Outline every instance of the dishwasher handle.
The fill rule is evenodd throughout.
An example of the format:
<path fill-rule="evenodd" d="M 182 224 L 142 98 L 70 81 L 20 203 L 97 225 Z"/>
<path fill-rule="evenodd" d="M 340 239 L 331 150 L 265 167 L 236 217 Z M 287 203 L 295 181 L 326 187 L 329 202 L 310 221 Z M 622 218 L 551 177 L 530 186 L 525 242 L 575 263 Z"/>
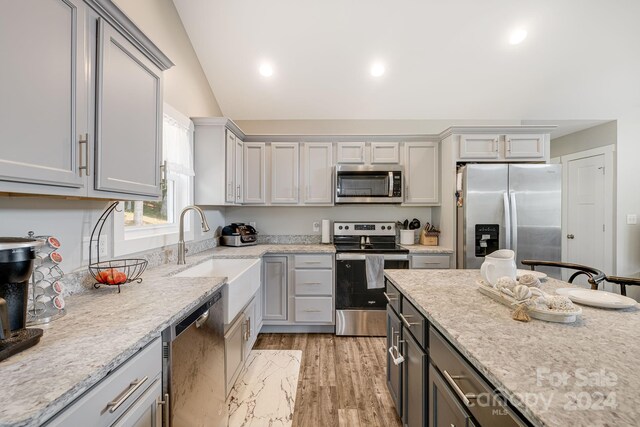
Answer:
<path fill-rule="evenodd" d="M 210 310 L 206 310 L 205 312 L 196 319 L 195 324 L 196 328 L 200 328 L 208 319 L 210 315 Z"/>

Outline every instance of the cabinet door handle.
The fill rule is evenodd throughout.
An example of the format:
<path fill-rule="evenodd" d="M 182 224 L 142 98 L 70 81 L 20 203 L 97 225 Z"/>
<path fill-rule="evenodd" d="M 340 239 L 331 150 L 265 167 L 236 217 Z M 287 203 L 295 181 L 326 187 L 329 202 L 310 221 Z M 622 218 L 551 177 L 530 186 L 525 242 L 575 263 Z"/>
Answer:
<path fill-rule="evenodd" d="M 401 312 L 399 315 L 400 319 L 401 317 L 402 322 L 407 328 L 411 328 L 412 325 L 417 325 L 420 323 L 418 322 L 414 322 L 412 323 L 407 320 L 405 316 Z M 406 315 L 407 317 L 411 317 L 410 315 Z"/>
<path fill-rule="evenodd" d="M 397 296 L 393 295 L 391 296 L 385 292 L 383 292 L 383 294 L 387 300 L 388 303 L 391 303 L 391 301 L 394 301 L 398 299 Z"/>
<path fill-rule="evenodd" d="M 314 309 L 306 309 L 302 311 L 310 313 L 322 312 L 322 310 Z"/>
<path fill-rule="evenodd" d="M 507 139 L 506 142 L 507 151 L 510 152 L 511 152 L 511 139 Z"/>
<path fill-rule="evenodd" d="M 84 147 L 84 165 L 82 165 L 82 154 L 80 153 L 81 164 L 78 168 L 79 172 L 80 171 L 84 170 L 87 177 L 90 173 L 89 168 L 89 152 L 88 139 L 88 135 L 86 132 L 85 134 L 81 134 L 79 138 L 79 142 L 80 150 Z M 80 176 L 82 176 L 82 172 L 80 172 Z"/>
<path fill-rule="evenodd" d="M 119 399 L 112 401 L 107 404 L 107 408 L 109 408 L 109 412 L 112 413 L 116 412 L 121 405 L 128 399 L 148 380 L 147 375 L 140 380 L 137 379 L 130 383 L 130 385 L 128 389 Z"/>
<path fill-rule="evenodd" d="M 494 139 L 493 142 L 494 150 L 497 154 L 499 151 L 499 144 L 498 139 Z"/>
<path fill-rule="evenodd" d="M 169 394 L 167 393 L 165 394 L 164 395 L 164 400 L 161 400 L 157 401 L 158 406 L 164 406 L 164 413 L 163 411 L 164 417 L 164 426 L 169 426 L 170 420 L 170 406 L 169 402 L 170 402 Z"/>
<path fill-rule="evenodd" d="M 236 200 L 239 201 L 240 199 L 240 185 L 237 185 L 236 190 Z"/>
<path fill-rule="evenodd" d="M 466 393 L 466 394 L 462 391 L 455 381 L 455 379 L 464 379 L 465 377 L 460 375 L 452 376 L 444 369 L 443 373 L 446 380 L 466 406 L 470 405 L 470 399 L 476 399 L 478 395 L 472 394 Z"/>

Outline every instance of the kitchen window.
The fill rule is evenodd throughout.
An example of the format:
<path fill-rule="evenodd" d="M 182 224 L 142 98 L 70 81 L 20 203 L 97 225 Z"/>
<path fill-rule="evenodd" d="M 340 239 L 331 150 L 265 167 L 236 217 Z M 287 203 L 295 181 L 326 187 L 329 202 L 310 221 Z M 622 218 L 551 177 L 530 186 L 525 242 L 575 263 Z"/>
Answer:
<path fill-rule="evenodd" d="M 182 209 L 192 203 L 193 185 L 193 125 L 190 119 L 165 103 L 163 118 L 163 165 L 162 198 L 158 201 L 126 201 L 121 203 L 122 209 L 114 215 L 114 256 L 118 256 L 178 243 L 179 216 Z M 193 228 L 188 220 L 185 224 L 185 240 L 193 239 Z"/>

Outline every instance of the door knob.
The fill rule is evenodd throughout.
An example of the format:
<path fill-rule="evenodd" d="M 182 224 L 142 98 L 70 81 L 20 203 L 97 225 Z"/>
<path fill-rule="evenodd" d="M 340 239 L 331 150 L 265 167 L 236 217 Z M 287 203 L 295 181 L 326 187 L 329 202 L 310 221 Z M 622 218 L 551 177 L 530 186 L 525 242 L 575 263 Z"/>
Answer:
<path fill-rule="evenodd" d="M 572 234 L 567 234 L 567 238 L 569 239 L 573 239 L 576 237 Z"/>

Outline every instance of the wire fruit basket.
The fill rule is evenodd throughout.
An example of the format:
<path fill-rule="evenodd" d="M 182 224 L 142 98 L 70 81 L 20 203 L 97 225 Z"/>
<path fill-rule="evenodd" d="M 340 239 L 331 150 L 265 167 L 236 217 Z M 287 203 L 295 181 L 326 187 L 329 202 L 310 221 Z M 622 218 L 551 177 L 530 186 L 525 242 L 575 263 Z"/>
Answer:
<path fill-rule="evenodd" d="M 115 210 L 120 201 L 116 201 L 109 206 L 103 213 L 98 220 L 91 234 L 89 250 L 89 272 L 95 280 L 94 287 L 99 289 L 102 285 L 111 286 L 117 286 L 119 294 L 121 291 L 121 285 L 133 282 L 141 283 L 143 279 L 141 277 L 147 266 L 148 262 L 143 259 L 124 259 L 104 261 L 100 261 L 99 251 L 100 245 L 100 237 L 105 223 L 110 214 Z M 94 248 L 98 249 L 96 256 L 96 262 L 93 262 L 93 252 Z"/>

